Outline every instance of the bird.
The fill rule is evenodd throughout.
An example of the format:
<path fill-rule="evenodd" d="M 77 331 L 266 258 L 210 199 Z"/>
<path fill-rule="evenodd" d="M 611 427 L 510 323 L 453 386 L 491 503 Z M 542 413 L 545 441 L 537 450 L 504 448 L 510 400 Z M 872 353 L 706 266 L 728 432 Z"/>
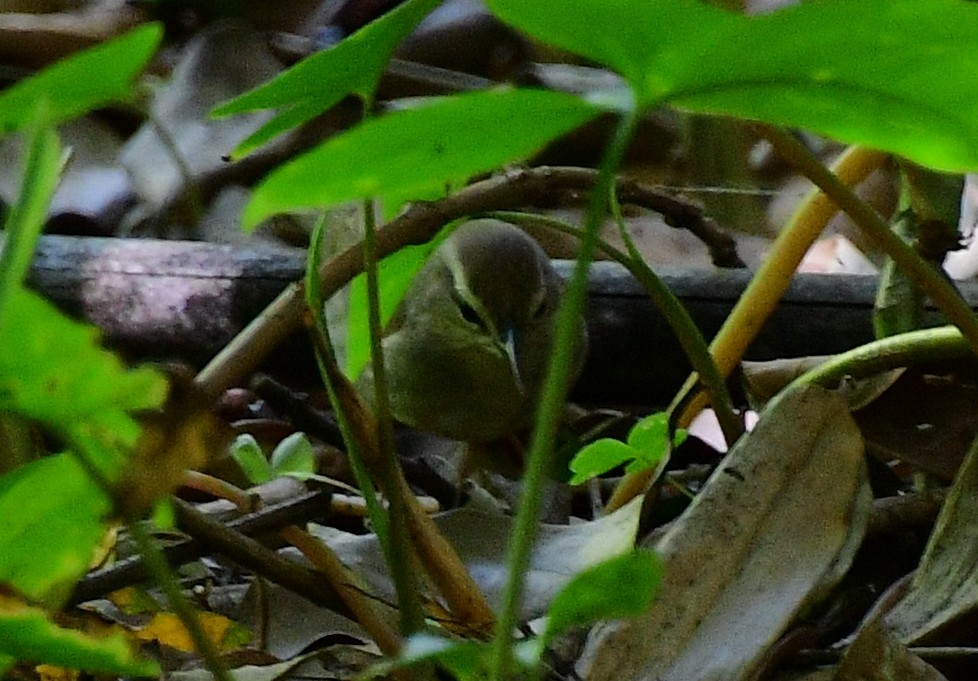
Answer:
<path fill-rule="evenodd" d="M 384 331 L 382 341 L 392 416 L 406 425 L 447 438 L 470 443 L 485 443 L 520 434 L 532 423 L 553 347 L 556 315 L 563 291 L 563 282 L 540 245 L 517 226 L 500 220 L 484 218 L 466 221 L 447 237 L 418 272 Z M 573 367 L 574 379 L 580 373 L 586 350 L 587 335 L 583 317 L 576 335 Z M 369 399 L 373 392 L 373 373 L 368 367 L 358 382 Z"/>

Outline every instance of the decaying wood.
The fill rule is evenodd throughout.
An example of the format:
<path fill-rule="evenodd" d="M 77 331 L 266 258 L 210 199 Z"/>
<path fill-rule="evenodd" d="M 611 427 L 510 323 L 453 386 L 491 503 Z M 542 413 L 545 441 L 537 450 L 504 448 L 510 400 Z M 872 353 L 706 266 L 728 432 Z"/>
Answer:
<path fill-rule="evenodd" d="M 286 287 L 303 275 L 304 251 L 283 247 L 257 246 L 246 249 L 206 243 L 43 236 L 29 283 L 69 313 L 101 327 L 106 343 L 134 359 L 179 359 L 198 366 L 207 361 Z M 618 265 L 601 262 L 592 267 L 589 285 L 588 322 L 591 341 L 589 359 L 577 391 L 583 398 L 619 402 L 641 401 L 670 396 L 689 371 L 669 330 L 634 280 Z M 870 314 L 875 293 L 876 278 L 864 276 L 799 274 L 776 313 L 749 352 L 751 360 L 836 353 L 873 339 Z M 713 336 L 751 276 L 745 270 L 668 270 L 659 274 L 686 306 L 707 337 Z M 973 306 L 978 308 L 978 285 L 966 284 L 961 289 Z M 278 354 L 292 361 L 305 362 L 310 355 L 290 350 Z M 567 274 L 569 268 L 558 262 L 558 270 Z M 304 336 L 289 342 L 305 343 Z"/>
<path fill-rule="evenodd" d="M 48 236 L 42 237 L 28 283 L 68 313 L 101 327 L 106 344 L 133 358 L 174 358 L 198 364 L 212 356 L 289 283 L 301 276 L 304 258 L 302 250 L 272 247 L 256 247 L 244 250 L 228 246 L 188 242 Z"/>

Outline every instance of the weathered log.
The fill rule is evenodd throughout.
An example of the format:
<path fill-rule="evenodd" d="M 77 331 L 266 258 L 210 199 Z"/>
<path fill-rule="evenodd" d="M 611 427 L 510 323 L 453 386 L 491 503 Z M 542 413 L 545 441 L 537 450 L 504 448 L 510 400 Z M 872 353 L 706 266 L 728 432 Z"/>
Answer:
<path fill-rule="evenodd" d="M 180 359 L 197 366 L 211 357 L 288 284 L 303 275 L 304 251 L 272 246 L 243 248 L 194 242 L 47 236 L 42 238 L 27 282 L 69 314 L 97 325 L 107 345 L 134 359 Z"/>
<path fill-rule="evenodd" d="M 60 237 L 42 237 L 29 283 L 70 314 L 100 326 L 106 343 L 132 359 L 180 359 L 198 367 L 207 361 L 288 284 L 303 275 L 304 251 L 267 245 L 244 248 L 193 242 Z M 688 367 L 668 326 L 631 276 L 615 263 L 595 263 L 589 279 L 588 322 L 591 342 L 588 362 L 576 392 L 583 399 L 603 402 L 646 403 L 669 398 L 687 374 Z M 871 276 L 799 274 L 748 355 L 753 360 L 839 352 L 872 340 L 871 313 L 877 280 Z M 750 279 L 747 270 L 674 270 L 660 271 L 661 278 L 683 302 L 708 339 L 716 332 Z M 279 356 L 277 362 L 308 367 L 310 359 L 301 337 Z M 973 306 L 978 306 L 978 285 L 966 284 L 961 290 Z M 570 272 L 567 264 L 557 263 L 561 272 Z"/>

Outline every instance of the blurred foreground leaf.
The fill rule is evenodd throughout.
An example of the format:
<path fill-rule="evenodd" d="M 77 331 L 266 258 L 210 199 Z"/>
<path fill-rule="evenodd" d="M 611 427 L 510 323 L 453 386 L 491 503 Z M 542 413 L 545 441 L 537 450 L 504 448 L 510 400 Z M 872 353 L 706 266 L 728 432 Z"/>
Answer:
<path fill-rule="evenodd" d="M 926 166 L 951 171 L 978 168 L 978 52 L 973 48 L 978 30 L 978 4 L 956 0 L 828 0 L 802 3 L 763 15 L 747 16 L 720 9 L 696 0 L 619 0 L 597 3 L 586 0 L 488 0 L 489 7 L 503 19 L 539 39 L 598 61 L 625 76 L 643 106 L 670 104 L 696 112 L 725 115 L 786 126 L 806 128 L 846 142 L 859 143 L 902 155 Z"/>

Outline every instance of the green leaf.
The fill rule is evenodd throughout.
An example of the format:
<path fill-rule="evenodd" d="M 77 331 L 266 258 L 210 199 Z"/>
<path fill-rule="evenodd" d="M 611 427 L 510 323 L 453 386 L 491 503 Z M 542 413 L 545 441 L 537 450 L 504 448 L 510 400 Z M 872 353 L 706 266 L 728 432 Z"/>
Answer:
<path fill-rule="evenodd" d="M 860 143 L 899 154 L 937 169 L 959 171 L 978 167 L 978 50 L 973 49 L 978 31 L 978 4 L 954 0 L 830 0 L 802 3 L 768 14 L 749 17 L 720 10 L 694 0 L 621 0 L 599 4 L 584 0 L 545 0 L 528 4 L 517 0 L 489 0 L 490 7 L 502 18 L 541 39 L 593 58 L 622 73 L 646 107 L 668 103 L 693 111 L 732 116 L 809 129 L 846 142 Z"/>
<path fill-rule="evenodd" d="M 0 249 L 0 310 L 4 307 L 8 298 L 20 285 L 27 273 L 39 237 L 43 229 L 49 203 L 59 180 L 59 144 L 57 136 L 48 126 L 39 124 L 31 137 L 19 195 L 4 225 L 5 238 Z M 37 107 L 39 111 L 47 110 L 45 99 Z"/>
<path fill-rule="evenodd" d="M 412 280 L 434 248 L 433 243 L 409 246 L 400 249 L 378 263 L 378 276 L 381 319 L 383 324 L 387 323 L 409 287 Z M 351 283 L 349 305 L 349 313 L 347 319 L 347 375 L 352 378 L 358 376 L 370 358 L 371 351 L 370 347 L 366 279 L 365 274 L 361 273 Z"/>
<path fill-rule="evenodd" d="M 59 433 L 132 446 L 139 435 L 139 426 L 127 412 L 155 408 L 161 405 L 167 392 L 167 383 L 159 373 L 147 367 L 127 370 L 115 355 L 98 347 L 98 329 L 66 318 L 52 305 L 32 292 L 17 288 L 0 311 L 0 345 L 4 350 L 0 355 L 0 411 L 7 410 L 45 423 Z"/>
<path fill-rule="evenodd" d="M 677 446 L 686 439 L 686 430 L 678 430 L 670 440 L 669 433 L 669 418 L 667 412 L 657 412 L 644 418 L 634 425 L 630 431 L 626 443 L 608 438 L 598 440 L 584 447 L 575 455 L 570 464 L 570 469 L 574 474 L 569 483 L 575 485 L 607 472 L 622 464 L 628 464 L 626 471 L 633 472 L 649 469 L 659 464 L 670 452 L 672 447 Z"/>
<path fill-rule="evenodd" d="M 163 35 L 162 26 L 158 24 L 146 24 L 120 37 L 82 51 L 55 64 L 39 73 L 0 92 L 0 133 L 11 133 L 36 122 L 37 104 L 42 99 L 47 101 L 46 123 L 53 124 L 74 118 L 92 109 L 129 98 L 133 82 L 156 51 Z"/>
<path fill-rule="evenodd" d="M 0 609 L 0 653 L 18 660 L 55 665 L 68 669 L 86 671 L 90 673 L 147 677 L 156 677 L 161 672 L 155 662 L 138 659 L 133 653 L 125 638 L 118 633 L 100 640 L 90 637 L 79 632 L 62 629 L 52 622 L 38 609 L 6 603 Z"/>
<path fill-rule="evenodd" d="M 662 578 L 664 569 L 660 558 L 652 551 L 637 549 L 599 564 L 577 575 L 555 597 L 549 609 L 546 628 L 542 637 L 545 642 L 549 642 L 556 636 L 572 628 L 586 626 L 601 620 L 607 620 L 640 615 L 650 607 Z"/>
<path fill-rule="evenodd" d="M 702 60 L 678 73 L 671 102 L 691 110 L 739 116 L 777 124 L 808 128 L 846 142 L 860 143 L 896 153 L 942 170 L 961 170 L 978 167 L 978 61 L 973 42 L 978 32 L 978 5 L 950 0 L 859 1 L 807 3 L 754 19 L 738 18 L 734 54 L 723 55 L 714 46 L 703 53 Z M 731 75 L 717 78 L 721 61 L 739 66 Z M 696 69 L 714 69 L 713 74 L 692 73 Z"/>
<path fill-rule="evenodd" d="M 434 661 L 450 672 L 457 681 L 478 681 L 487 677 L 489 646 L 484 642 L 469 640 L 453 640 L 430 634 L 416 634 L 409 637 L 393 668 L 410 666 L 424 662 Z"/>
<path fill-rule="evenodd" d="M 567 484 L 574 485 L 579 485 L 587 480 L 605 473 L 623 464 L 633 461 L 636 456 L 635 450 L 630 446 L 617 440 L 609 438 L 602 438 L 583 447 L 572 459 L 569 466 L 573 475 Z"/>
<path fill-rule="evenodd" d="M 658 99 L 667 91 L 669 68 L 672 64 L 689 61 L 692 56 L 684 54 L 686 41 L 692 41 L 694 45 L 708 41 L 699 39 L 702 31 L 720 32 L 719 27 L 725 22 L 735 22 L 732 15 L 698 0 L 613 0 L 602 2 L 583 0 L 527 2 L 520 0 L 487 0 L 488 7 L 504 21 L 547 43 L 581 55 L 614 69 L 626 79 L 643 103 Z M 655 72 L 662 72 L 664 82 L 656 83 Z"/>
<path fill-rule="evenodd" d="M 305 433 L 295 432 L 280 441 L 271 455 L 271 469 L 274 476 L 291 475 L 305 480 L 316 472 L 316 462 L 311 443 Z"/>
<path fill-rule="evenodd" d="M 665 453 L 670 445 L 669 431 L 669 420 L 667 412 L 657 412 L 643 418 L 631 428 L 628 438 L 628 444 L 640 451 L 650 454 L 654 457 L 662 455 L 657 452 Z"/>
<path fill-rule="evenodd" d="M 490 91 L 432 99 L 414 109 L 402 110 L 373 119 L 333 139 L 277 169 L 258 186 L 245 210 L 244 223 L 249 230 L 274 213 L 303 209 L 318 209 L 369 196 L 420 194 L 531 155 L 552 139 L 595 117 L 601 110 L 576 97 L 560 93 L 519 89 Z"/>
<path fill-rule="evenodd" d="M 672 449 L 680 445 L 687 438 L 687 431 L 679 428 L 670 439 L 669 428 L 669 414 L 665 412 L 657 412 L 645 417 L 633 426 L 629 433 L 628 444 L 636 451 L 636 461 L 642 469 L 653 467 L 669 454 Z"/>
<path fill-rule="evenodd" d="M 53 606 L 58 606 L 90 563 L 96 545 L 103 535 L 102 520 L 110 509 L 109 501 L 80 465 L 74 456 L 61 454 L 36 461 L 15 470 L 0 478 L 0 515 L 4 520 L 0 525 L 0 583 L 9 584 L 32 599 Z"/>
<path fill-rule="evenodd" d="M 230 155 L 230 160 L 237 160 L 278 136 L 296 128 L 314 118 L 337 102 L 330 98 L 318 98 L 294 103 L 275 115 L 257 130 L 242 141 L 233 151 Z M 341 99 L 343 94 L 336 98 Z M 215 114 L 218 110 L 211 112 Z"/>
<path fill-rule="evenodd" d="M 431 10 L 439 4 L 439 0 L 412 0 L 401 4 L 331 48 L 315 53 L 267 83 L 214 109 L 212 115 L 216 117 L 278 107 L 288 107 L 239 146 L 234 156 L 242 156 L 272 138 L 309 120 L 334 105 L 349 94 L 356 94 L 368 101 L 372 98 L 379 80 L 395 48 Z"/>
<path fill-rule="evenodd" d="M 238 464 L 250 482 L 257 485 L 267 482 L 273 478 L 272 468 L 254 437 L 250 434 L 245 433 L 237 436 L 231 444 L 230 449 L 231 456 Z"/>

